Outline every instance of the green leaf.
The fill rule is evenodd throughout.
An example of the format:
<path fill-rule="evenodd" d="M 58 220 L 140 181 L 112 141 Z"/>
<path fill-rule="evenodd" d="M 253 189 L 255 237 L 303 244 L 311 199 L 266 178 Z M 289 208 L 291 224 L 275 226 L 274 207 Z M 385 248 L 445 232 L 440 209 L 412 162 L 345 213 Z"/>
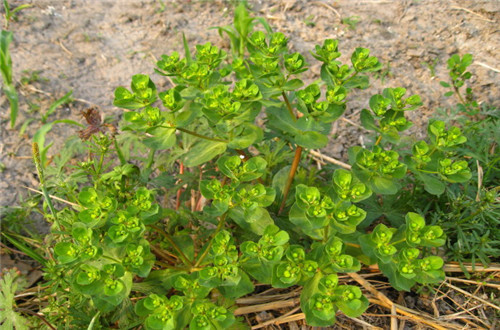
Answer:
<path fill-rule="evenodd" d="M 185 166 L 192 167 L 200 165 L 209 161 L 220 154 L 221 154 L 227 149 L 227 144 L 223 142 L 217 142 L 204 140 L 199 142 L 187 152 L 184 156 L 184 162 Z"/>
<path fill-rule="evenodd" d="M 290 170 L 291 165 L 287 165 L 280 169 L 274 176 L 272 182 L 272 187 L 276 190 L 274 191 L 278 192 L 279 197 L 283 196 L 284 189 L 287 181 Z M 291 196 L 288 197 L 291 198 Z"/>
<path fill-rule="evenodd" d="M 73 243 L 69 242 L 60 242 L 55 245 L 54 250 L 57 259 L 62 263 L 69 263 L 75 261 L 78 257 L 78 253 Z"/>
<path fill-rule="evenodd" d="M 167 128 L 159 127 L 154 129 L 149 133 L 154 136 L 145 138 L 142 142 L 149 148 L 156 150 L 162 150 L 167 149 L 171 147 L 175 144 L 176 140 L 175 129 L 173 128 Z"/>
<path fill-rule="evenodd" d="M 309 326 L 328 327 L 333 325 L 336 320 L 335 314 L 337 309 L 333 302 L 321 301 L 326 298 L 320 291 L 319 286 L 320 282 L 324 275 L 320 272 L 317 272 L 314 277 L 307 281 L 303 288 L 300 298 L 301 307 L 306 317 L 306 321 Z"/>
<path fill-rule="evenodd" d="M 424 183 L 424 189 L 431 194 L 434 195 L 438 196 L 444 193 L 446 186 L 444 183 L 434 176 L 419 172 L 416 172 L 416 177 Z"/>
<path fill-rule="evenodd" d="M 377 193 L 391 195 L 396 194 L 399 190 L 401 186 L 398 182 L 396 182 L 394 178 L 389 178 L 377 176 L 372 178 L 371 185 L 373 191 Z"/>
<path fill-rule="evenodd" d="M 186 38 L 184 33 L 182 33 L 183 43 L 183 45 L 185 53 L 185 57 L 188 65 L 192 63 L 192 58 L 189 46 Z"/>
<path fill-rule="evenodd" d="M 263 136 L 263 132 L 261 128 L 253 124 L 245 123 L 242 133 L 238 136 L 232 138 L 228 145 L 229 148 L 238 149 L 244 149 L 249 147 L 255 143 L 259 142 Z"/>
<path fill-rule="evenodd" d="M 242 229 L 251 231 L 259 236 L 263 234 L 266 227 L 270 225 L 274 224 L 274 222 L 267 210 L 261 207 L 256 208 L 249 214 L 246 213 L 243 208 L 239 207 L 230 209 L 228 214 L 230 218 L 236 222 Z"/>
<path fill-rule="evenodd" d="M 368 307 L 369 303 L 368 299 L 363 295 L 360 288 L 356 286 L 346 285 L 341 285 L 335 290 L 340 299 L 338 299 L 336 304 L 342 312 L 346 315 L 350 317 L 357 317 L 364 313 Z"/>
<path fill-rule="evenodd" d="M 391 285 L 397 290 L 410 292 L 412 287 L 416 284 L 416 280 L 405 277 L 400 274 L 395 263 L 379 263 L 379 268 L 383 273 L 389 280 Z"/>
<path fill-rule="evenodd" d="M 145 106 L 145 104 L 135 99 L 134 94 L 130 92 L 130 91 L 123 87 L 119 87 L 115 89 L 114 95 L 115 97 L 113 103 L 115 106 L 126 109 L 133 110 L 139 109 Z"/>
<path fill-rule="evenodd" d="M 15 296 L 16 292 L 21 290 L 25 287 L 19 280 L 19 278 L 14 269 L 4 270 L 3 276 L 0 279 L 0 324 L 2 325 L 2 329 L 12 329 L 25 330 L 29 329 L 29 322 L 22 315 L 15 312 Z"/>
<path fill-rule="evenodd" d="M 188 259 L 190 261 L 194 260 L 194 243 L 193 239 L 190 235 L 186 234 L 178 234 L 171 237 L 176 244 L 182 251 L 184 254 Z"/>
<path fill-rule="evenodd" d="M 304 86 L 304 84 L 302 80 L 298 79 L 294 79 L 287 81 L 283 87 L 282 87 L 284 91 L 294 91 Z"/>
<path fill-rule="evenodd" d="M 23 237 L 17 237 L 21 240 L 16 239 L 17 235 L 15 234 L 8 234 L 2 231 L 1 235 L 3 236 L 12 244 L 19 250 L 38 262 L 42 265 L 45 266 L 47 265 L 47 259 L 40 255 L 36 250 L 29 247 L 22 243 L 21 244 L 22 238 Z"/>
<path fill-rule="evenodd" d="M 314 149 L 319 149 L 325 147 L 328 143 L 328 138 L 326 135 L 319 133 L 315 131 L 306 131 L 300 133 L 295 136 L 295 142 L 299 145 L 305 148 Z"/>
<path fill-rule="evenodd" d="M 247 274 L 240 269 L 238 273 L 239 273 L 240 279 L 237 285 L 231 286 L 219 286 L 218 289 L 224 297 L 231 299 L 236 299 L 250 293 L 254 291 L 254 286 Z"/>
<path fill-rule="evenodd" d="M 45 114 L 42 114 L 42 122 L 45 123 L 45 122 L 50 115 L 55 112 L 56 109 L 60 106 L 64 104 L 70 103 L 72 100 L 71 96 L 73 91 L 70 91 L 67 93 L 62 97 L 57 100 L 51 104 L 49 108 Z"/>
<path fill-rule="evenodd" d="M 362 126 L 366 129 L 368 130 L 372 130 L 377 131 L 377 126 L 376 126 L 374 117 L 371 114 L 367 109 L 363 109 L 361 112 L 360 118 Z"/>

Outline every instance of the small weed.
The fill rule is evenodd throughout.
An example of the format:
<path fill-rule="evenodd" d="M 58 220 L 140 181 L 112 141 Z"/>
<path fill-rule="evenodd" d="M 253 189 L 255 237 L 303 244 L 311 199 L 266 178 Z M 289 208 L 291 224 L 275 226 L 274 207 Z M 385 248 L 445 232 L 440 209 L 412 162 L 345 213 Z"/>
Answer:
<path fill-rule="evenodd" d="M 381 83 L 384 84 L 387 78 L 392 78 L 393 76 L 392 72 L 391 71 L 390 62 L 386 62 L 379 71 L 378 71 L 374 73 L 374 77 L 377 79 L 380 79 Z"/>
<path fill-rule="evenodd" d="M 343 18 L 341 19 L 341 23 L 347 26 L 349 30 L 355 30 L 361 19 L 359 16 L 351 16 L 349 17 Z"/>
<path fill-rule="evenodd" d="M 36 82 L 48 82 L 49 80 L 50 79 L 40 76 L 40 73 L 43 71 L 37 70 L 24 70 L 22 73 L 23 75 L 20 80 L 21 84 L 24 85 L 29 85 Z"/>
<path fill-rule="evenodd" d="M 431 73 L 431 77 L 436 77 L 436 68 L 435 68 L 439 61 L 439 58 L 437 57 L 432 60 L 433 61 L 425 62 L 426 61 L 421 62 L 421 64 L 429 69 Z"/>
<path fill-rule="evenodd" d="M 12 72 L 12 62 L 9 49 L 9 46 L 12 40 L 13 36 L 12 32 L 4 30 L 2 30 L 0 34 L 0 71 L 2 76 L 3 82 L 3 90 L 10 104 L 10 124 L 11 128 L 14 128 L 18 114 L 19 101 L 17 92 L 13 81 Z"/>
<path fill-rule="evenodd" d="M 307 27 L 314 27 L 316 26 L 315 17 L 314 15 L 310 15 L 305 18 L 304 23 Z"/>
<path fill-rule="evenodd" d="M 72 95 L 72 91 L 70 91 L 67 93 L 62 97 L 58 99 L 51 104 L 46 112 L 42 114 L 41 119 L 42 123 L 46 123 L 49 116 L 54 113 L 57 108 L 65 104 L 69 104 L 73 101 L 71 97 Z"/>
<path fill-rule="evenodd" d="M 17 20 L 17 16 L 16 14 L 22 10 L 25 9 L 32 7 L 34 5 L 28 4 L 23 4 L 13 9 L 10 8 L 10 5 L 7 0 L 3 0 L 4 16 L 4 26 L 6 30 L 7 28 L 8 30 L 10 21 L 12 20 L 16 21 Z"/>

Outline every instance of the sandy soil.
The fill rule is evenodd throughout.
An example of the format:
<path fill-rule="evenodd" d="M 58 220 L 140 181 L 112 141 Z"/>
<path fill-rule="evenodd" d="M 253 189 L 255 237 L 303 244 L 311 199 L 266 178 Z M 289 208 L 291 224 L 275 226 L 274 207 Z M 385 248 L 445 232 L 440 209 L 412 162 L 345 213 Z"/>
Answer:
<path fill-rule="evenodd" d="M 30 145 L 33 135 L 41 125 L 40 114 L 45 112 L 52 102 L 72 89 L 76 101 L 57 110 L 48 120 L 71 119 L 84 122 L 79 112 L 90 104 L 98 105 L 106 116 L 120 117 L 121 112 L 112 105 L 114 88 L 121 85 L 128 86 L 132 75 L 138 73 L 150 74 L 160 88 L 168 85 L 167 81 L 153 72 L 155 60 L 164 54 L 182 50 L 182 32 L 191 45 L 208 42 L 221 46 L 228 46 L 215 31 L 207 27 L 230 24 L 235 1 L 85 0 L 9 0 L 13 7 L 23 3 L 31 3 L 34 7 L 20 12 L 18 21 L 11 23 L 10 29 L 14 34 L 14 42 L 10 44 L 15 76 L 20 94 L 20 113 L 15 130 L 10 130 L 8 120 L 8 103 L 4 95 L 0 94 L 1 120 L 0 161 L 6 167 L 0 173 L 0 206 L 13 206 L 26 191 L 22 186 L 37 186 Z M 249 1 L 258 15 L 266 17 L 275 28 L 290 37 L 290 45 L 293 50 L 302 52 L 311 62 L 311 71 L 304 78 L 310 82 L 318 77 L 319 66 L 308 53 L 325 38 L 338 38 L 344 61 L 356 47 L 366 47 L 386 65 L 384 73 L 367 92 L 357 92 L 351 95 L 347 117 L 356 122 L 360 109 L 367 107 L 369 96 L 387 87 L 405 86 L 411 94 L 421 94 L 425 106 L 411 117 L 417 122 L 413 133 L 421 134 L 428 118 L 439 107 L 450 106 L 450 101 L 442 96 L 444 90 L 438 82 L 447 79 L 446 60 L 454 53 L 472 53 L 476 63 L 471 67 L 474 91 L 481 101 L 500 105 L 499 86 L 500 1 L 470 1 L 426 0 L 298 1 Z M 344 121 L 339 121 L 334 127 L 335 138 L 323 152 L 342 159 L 347 148 L 363 139 L 364 132 Z M 47 143 L 55 141 L 48 155 L 55 155 L 67 136 L 77 134 L 77 129 L 59 124 L 47 135 Z M 21 78 L 31 77 L 34 71 L 39 77 L 37 81 L 21 83 Z M 20 128 L 28 118 L 36 118 L 28 125 L 24 134 L 19 135 Z M 435 77 L 425 63 L 435 68 Z M 358 19 L 358 24 L 347 24 Z"/>

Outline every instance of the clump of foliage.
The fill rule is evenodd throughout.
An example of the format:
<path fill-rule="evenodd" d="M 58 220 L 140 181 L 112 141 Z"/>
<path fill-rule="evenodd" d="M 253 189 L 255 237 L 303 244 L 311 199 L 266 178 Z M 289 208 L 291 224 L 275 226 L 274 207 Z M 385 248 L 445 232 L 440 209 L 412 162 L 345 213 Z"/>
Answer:
<path fill-rule="evenodd" d="M 396 289 L 409 291 L 414 285 L 438 283 L 444 279 L 443 260 L 438 252 L 448 239 L 441 226 L 425 222 L 423 204 L 459 189 L 472 178 L 471 166 L 460 151 L 467 139 L 460 128 L 435 120 L 429 123 L 428 138 L 403 144 L 400 135 L 412 125 L 405 112 L 416 110 L 422 103 L 418 95 L 407 95 L 406 88 L 387 88 L 369 98 L 369 108 L 361 111 L 361 123 L 376 136 L 370 148 L 354 146 L 349 151 L 349 166 L 317 172 L 310 166 L 303 150 L 326 147 L 331 124 L 345 112 L 351 90 L 369 88 L 369 75 L 382 67 L 368 49 L 356 48 L 348 65 L 339 61 L 338 40 L 328 39 L 316 46 L 311 55 L 321 63 L 321 80 L 305 86 L 299 75 L 309 69 L 304 55 L 288 51 L 286 35 L 272 31 L 265 21 L 250 17 L 243 4 L 237 7 L 233 26 L 219 28 L 220 34 L 230 36 L 231 54 L 209 43 L 197 45 L 193 55 L 185 42 L 185 55 L 174 52 L 158 60 L 156 72 L 171 79 L 176 85 L 161 92 L 147 74 L 133 75 L 130 88 L 116 88 L 114 104 L 126 110 L 120 135 L 112 125 L 102 123 L 95 109 L 85 114 L 90 126 L 79 133 L 87 144 L 88 158 L 67 174 L 60 168 L 48 176 L 39 159 L 36 143 L 34 150 L 47 208 L 45 213 L 52 226 L 47 242 L 49 258 L 44 264 L 49 293 L 49 304 L 43 311 L 51 322 L 75 327 L 94 326 L 143 327 L 147 329 L 214 329 L 236 327 L 239 322 L 233 314 L 235 299 L 254 292 L 256 283 L 279 288 L 302 286 L 301 307 L 310 326 L 331 326 L 338 311 L 355 318 L 368 308 L 368 301 L 357 285 L 339 285 L 338 273 L 359 272 L 362 265 L 377 265 Z M 51 194 L 64 199 L 67 205 L 51 203 Z M 266 32 L 255 29 L 257 22 L 264 26 Z M 175 205 L 167 202 L 175 197 Z"/>

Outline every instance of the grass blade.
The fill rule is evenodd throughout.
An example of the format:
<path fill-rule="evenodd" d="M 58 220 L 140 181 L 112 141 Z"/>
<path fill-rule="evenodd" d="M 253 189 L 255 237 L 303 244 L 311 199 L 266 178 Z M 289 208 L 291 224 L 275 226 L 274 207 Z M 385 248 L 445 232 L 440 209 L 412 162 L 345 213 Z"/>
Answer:
<path fill-rule="evenodd" d="M 27 255 L 34 260 L 40 263 L 41 265 L 46 266 L 46 259 L 32 248 L 27 246 L 16 239 L 12 236 L 3 232 L 2 235 L 3 236 L 13 245 L 19 250 Z"/>

